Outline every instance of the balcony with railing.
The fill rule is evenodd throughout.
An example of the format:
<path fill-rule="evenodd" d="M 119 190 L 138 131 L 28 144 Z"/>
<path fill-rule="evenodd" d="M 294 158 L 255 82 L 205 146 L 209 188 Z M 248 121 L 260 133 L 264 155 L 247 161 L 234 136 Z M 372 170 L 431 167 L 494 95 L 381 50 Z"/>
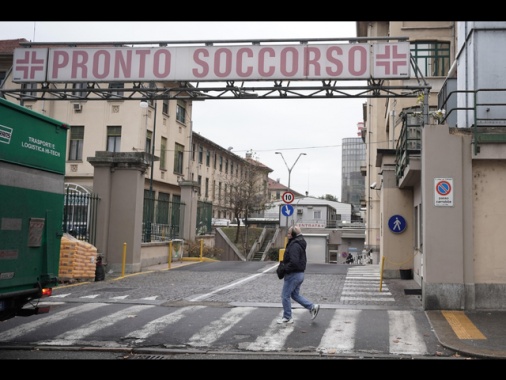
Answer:
<path fill-rule="evenodd" d="M 485 144 L 500 143 L 506 143 L 506 89 L 502 88 L 493 89 L 489 88 L 474 90 L 456 90 L 456 78 L 448 78 L 438 95 L 438 101 L 439 109 L 446 109 L 445 116 L 442 121 L 451 127 L 466 128 L 471 128 L 473 137 L 473 153 L 476 155 L 480 153 L 480 145 Z"/>
<path fill-rule="evenodd" d="M 452 128 L 467 129 L 472 131 L 473 155 L 479 155 L 482 144 L 506 144 L 506 89 L 456 90 L 456 79 L 448 78 L 438 95 L 438 109 L 429 109 L 430 124 L 446 124 Z M 397 185 L 401 188 L 413 186 L 418 180 L 421 170 L 421 164 L 420 160 L 422 147 L 421 136 L 423 125 L 423 111 L 421 107 L 404 108 L 400 115 L 402 126 L 396 148 L 396 173 Z"/>
<path fill-rule="evenodd" d="M 403 125 L 397 142 L 396 151 L 396 167 L 395 169 L 397 184 L 400 188 L 413 186 L 417 182 L 421 172 L 421 168 L 420 155 L 422 146 L 421 141 L 421 132 L 423 123 L 423 119 L 420 111 L 416 111 L 412 109 L 406 109 L 399 115 Z"/>

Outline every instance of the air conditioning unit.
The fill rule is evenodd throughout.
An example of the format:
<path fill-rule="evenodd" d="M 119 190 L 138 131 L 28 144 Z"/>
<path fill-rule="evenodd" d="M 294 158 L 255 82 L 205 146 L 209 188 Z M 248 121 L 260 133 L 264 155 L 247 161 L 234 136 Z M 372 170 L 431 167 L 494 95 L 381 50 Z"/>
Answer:
<path fill-rule="evenodd" d="M 73 107 L 74 111 L 78 112 L 82 111 L 82 104 L 80 103 L 73 103 Z"/>

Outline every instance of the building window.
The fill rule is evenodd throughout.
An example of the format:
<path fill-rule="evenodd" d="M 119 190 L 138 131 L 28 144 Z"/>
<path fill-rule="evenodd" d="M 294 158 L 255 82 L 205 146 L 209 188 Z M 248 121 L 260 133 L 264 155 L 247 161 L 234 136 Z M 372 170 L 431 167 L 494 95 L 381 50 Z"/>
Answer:
<path fill-rule="evenodd" d="M 105 149 L 109 152 L 120 152 L 121 136 L 121 126 L 108 126 L 107 129 L 107 149 Z"/>
<path fill-rule="evenodd" d="M 198 163 L 201 164 L 202 164 L 203 160 L 203 147 L 201 146 L 199 146 L 198 159 Z"/>
<path fill-rule="evenodd" d="M 229 161 L 230 160 L 226 159 L 225 169 L 225 173 L 228 174 L 229 165 Z"/>
<path fill-rule="evenodd" d="M 110 88 L 109 96 L 112 97 L 122 97 L 123 95 L 123 93 L 122 89 L 124 89 L 124 83 L 122 82 L 112 82 L 114 83 L 109 83 L 109 90 Z"/>
<path fill-rule="evenodd" d="M 183 174 L 183 166 L 184 150 L 184 146 L 177 143 L 175 145 L 174 167 L 174 172 L 178 174 Z"/>
<path fill-rule="evenodd" d="M 192 145 L 192 149 L 191 153 L 192 161 L 196 161 L 195 160 L 196 144 L 194 142 Z"/>
<path fill-rule="evenodd" d="M 412 42 L 410 46 L 411 54 L 423 76 L 428 77 L 440 76 L 444 77 L 448 74 L 450 66 L 450 43 L 433 41 L 415 41 L 417 42 Z"/>
<path fill-rule="evenodd" d="M 199 186 L 198 190 L 198 194 L 200 197 L 201 193 L 202 181 L 202 176 L 200 175 L 198 175 L 197 180 Z"/>
<path fill-rule="evenodd" d="M 176 108 L 176 120 L 182 123 L 185 123 L 185 115 L 186 111 L 184 105 L 178 101 Z"/>
<path fill-rule="evenodd" d="M 6 71 L 4 70 L 0 70 L 0 87 L 2 87 L 4 79 L 5 79 L 6 75 Z"/>
<path fill-rule="evenodd" d="M 321 210 L 315 210 L 313 216 L 314 214 L 313 218 L 316 219 L 321 219 Z"/>
<path fill-rule="evenodd" d="M 150 153 L 151 153 L 152 145 L 152 133 L 151 131 L 147 131 L 146 135 L 146 139 L 145 152 Z"/>
<path fill-rule="evenodd" d="M 29 90 L 33 90 L 37 89 L 37 83 L 23 83 L 21 87 L 23 91 L 22 95 L 23 99 L 31 99 L 36 100 L 36 92 Z"/>
<path fill-rule="evenodd" d="M 167 142 L 167 138 L 163 137 L 161 139 L 160 159 L 160 169 L 166 170 L 166 162 Z"/>
<path fill-rule="evenodd" d="M 219 159 L 219 171 L 222 172 L 223 170 L 223 158 L 220 154 Z"/>
<path fill-rule="evenodd" d="M 209 167 L 210 165 L 211 158 L 211 154 L 210 150 L 207 150 L 206 153 L 206 166 Z"/>
<path fill-rule="evenodd" d="M 209 178 L 206 178 L 205 183 L 205 197 L 208 198 L 209 196 Z"/>
<path fill-rule="evenodd" d="M 70 139 L 69 154 L 68 159 L 71 161 L 81 161 L 82 159 L 83 146 L 84 134 L 84 126 L 71 126 L 70 131 Z"/>
<path fill-rule="evenodd" d="M 165 114 L 169 114 L 169 100 L 167 99 L 163 99 L 162 108 L 162 112 Z"/>
<path fill-rule="evenodd" d="M 77 82 L 79 83 L 73 83 L 72 86 L 73 90 L 74 88 L 73 95 L 79 98 L 85 98 L 86 96 L 86 91 L 82 91 L 87 88 L 87 83 L 81 82 Z"/>

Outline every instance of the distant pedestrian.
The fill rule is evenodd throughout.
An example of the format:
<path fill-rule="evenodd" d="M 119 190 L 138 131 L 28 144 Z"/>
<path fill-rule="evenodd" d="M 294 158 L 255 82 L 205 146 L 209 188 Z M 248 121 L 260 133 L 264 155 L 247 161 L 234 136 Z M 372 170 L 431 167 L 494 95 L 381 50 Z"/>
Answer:
<path fill-rule="evenodd" d="M 348 253 L 345 263 L 348 264 L 352 264 L 354 262 L 354 258 L 352 254 L 350 253 Z"/>
<path fill-rule="evenodd" d="M 293 226 L 288 229 L 288 242 L 284 252 L 283 261 L 285 265 L 285 273 L 281 297 L 282 300 L 283 312 L 282 318 L 277 320 L 277 324 L 290 324 L 294 322 L 292 316 L 291 299 L 310 311 L 311 319 L 315 319 L 320 309 L 320 304 L 315 304 L 299 294 L 300 288 L 304 280 L 304 273 L 306 269 L 307 260 L 306 253 L 306 248 L 307 244 L 298 226 Z"/>

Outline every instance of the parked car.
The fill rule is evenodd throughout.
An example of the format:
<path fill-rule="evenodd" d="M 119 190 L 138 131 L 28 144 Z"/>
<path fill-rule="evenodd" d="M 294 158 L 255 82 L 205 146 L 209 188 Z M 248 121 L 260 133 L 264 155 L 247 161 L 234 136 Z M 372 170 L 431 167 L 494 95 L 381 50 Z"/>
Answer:
<path fill-rule="evenodd" d="M 228 219 L 223 219 L 213 218 L 212 221 L 212 226 L 215 227 L 228 227 L 231 223 L 232 222 Z"/>

